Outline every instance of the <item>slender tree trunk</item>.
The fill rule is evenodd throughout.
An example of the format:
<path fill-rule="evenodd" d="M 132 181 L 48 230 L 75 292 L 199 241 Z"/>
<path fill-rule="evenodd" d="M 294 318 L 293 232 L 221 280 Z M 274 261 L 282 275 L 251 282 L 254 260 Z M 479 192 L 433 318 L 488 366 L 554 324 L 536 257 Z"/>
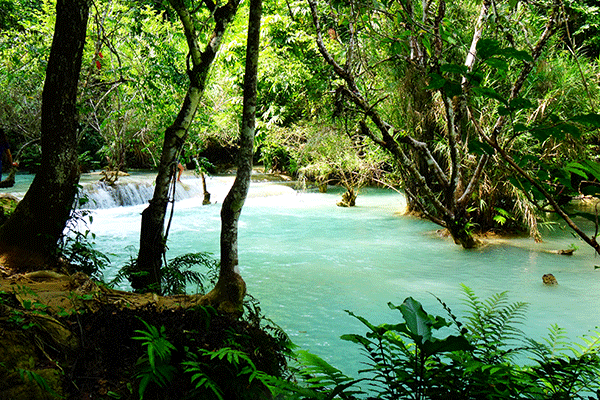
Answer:
<path fill-rule="evenodd" d="M 192 67 L 188 72 L 190 82 L 187 93 L 179 113 L 171 126 L 166 129 L 162 152 L 153 196 L 147 208 L 143 210 L 140 235 L 140 247 L 135 267 L 131 278 L 132 288 L 139 290 L 152 290 L 160 292 L 162 260 L 166 246 L 164 234 L 165 217 L 169 203 L 170 183 L 174 179 L 177 163 L 177 157 L 180 153 L 187 137 L 188 130 L 198 108 L 200 100 L 204 93 L 206 83 L 210 69 L 219 48 L 227 27 L 235 15 L 240 0 L 231 0 L 221 7 L 211 10 L 214 15 L 215 25 L 211 39 L 202 52 L 196 39 L 197 35 L 194 25 L 194 21 L 183 0 L 170 0 L 170 4 L 178 14 L 183 26 L 188 45 Z"/>
<path fill-rule="evenodd" d="M 238 264 L 238 222 L 249 188 L 253 162 L 253 154 L 255 131 L 255 120 L 257 96 L 257 76 L 260 36 L 260 27 L 262 11 L 262 0 L 251 0 L 250 3 L 244 84 L 242 121 L 239 144 L 238 162 L 236 178 L 222 205 L 221 216 L 222 223 L 220 244 L 221 254 L 221 262 L 219 279 L 215 287 L 203 300 L 203 304 L 210 304 L 224 311 L 236 313 L 241 310 L 246 290 L 246 285 L 239 273 Z"/>
<path fill-rule="evenodd" d="M 42 150 L 41 167 L 24 198 L 9 219 L 0 229 L 0 251 L 4 265 L 10 265 L 21 270 L 34 270 L 47 267 L 57 259 L 57 244 L 64 230 L 74 204 L 80 174 L 78 166 L 77 141 L 78 122 L 76 104 L 78 84 L 90 5 L 87 0 L 58 0 L 56 6 L 56 19 L 54 35 L 46 72 L 46 79 L 42 95 L 41 143 Z"/>

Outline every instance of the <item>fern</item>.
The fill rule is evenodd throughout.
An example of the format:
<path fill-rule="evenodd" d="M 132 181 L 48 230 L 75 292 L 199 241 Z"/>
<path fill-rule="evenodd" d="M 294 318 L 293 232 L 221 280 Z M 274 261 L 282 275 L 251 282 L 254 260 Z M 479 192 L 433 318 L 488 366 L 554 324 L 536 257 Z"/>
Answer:
<path fill-rule="evenodd" d="M 506 361 L 523 349 L 508 346 L 513 342 L 522 340 L 524 336 L 522 331 L 514 325 L 523 323 L 528 304 L 524 302 L 509 303 L 507 291 L 498 293 L 482 301 L 468 286 L 462 285 L 463 291 L 467 298 L 466 303 L 470 309 L 465 326 L 470 340 L 477 348 L 476 355 L 487 363 L 495 363 Z"/>
<path fill-rule="evenodd" d="M 187 285 L 192 284 L 196 285 L 196 291 L 200 294 L 206 294 L 208 288 L 214 286 L 218 278 L 219 262 L 212 257 L 212 253 L 204 252 L 190 253 L 179 256 L 165 262 L 165 264 L 161 269 L 161 284 L 146 289 L 164 295 L 185 294 Z M 138 272 L 136 266 L 137 260 L 131 255 L 129 262 L 121 268 L 113 279 L 109 282 L 109 286 L 118 286 L 128 279 L 135 275 L 147 275 L 146 271 Z M 191 270 L 199 266 L 206 270 L 204 273 L 199 271 Z"/>
<path fill-rule="evenodd" d="M 340 370 L 332 366 L 317 355 L 302 350 L 295 353 L 297 360 L 300 364 L 299 374 L 304 378 L 304 382 L 308 391 L 304 395 L 310 394 L 309 398 L 318 399 L 332 399 L 337 396 L 343 399 L 353 399 L 355 394 L 361 394 L 361 391 L 355 389 L 349 390 L 363 379 L 356 380 L 343 374 Z"/>
<path fill-rule="evenodd" d="M 581 336 L 583 343 L 571 343 L 567 341 L 566 331 L 553 324 L 549 329 L 549 334 L 542 344 L 529 338 L 533 356 L 533 360 L 537 362 L 536 366 L 531 367 L 530 373 L 542 387 L 545 387 L 547 392 L 552 393 L 553 398 L 585 398 L 578 393 L 600 391 L 600 358 L 598 354 L 600 347 L 600 332 L 594 330 L 592 336 Z"/>
<path fill-rule="evenodd" d="M 185 294 L 186 284 L 192 284 L 196 285 L 198 293 L 205 294 L 208 288 L 214 286 L 218 277 L 219 262 L 213 258 L 211 253 L 203 252 L 197 253 L 190 253 L 179 256 L 172 259 L 162 268 L 162 292 L 165 294 Z M 197 266 L 205 267 L 206 271 L 205 274 L 190 269 Z"/>
<path fill-rule="evenodd" d="M 64 397 L 58 394 L 50 387 L 45 379 L 40 375 L 30 370 L 20 368 L 16 368 L 16 370 L 23 381 L 30 380 L 28 381 L 34 382 L 44 391 L 49 394 L 53 397 L 62 399 Z"/>
<path fill-rule="evenodd" d="M 140 379 L 139 388 L 139 396 L 141 400 L 149 384 L 153 382 L 161 387 L 165 387 L 172 379 L 177 370 L 175 366 L 171 365 L 171 351 L 176 349 L 166 338 L 166 328 L 163 326 L 159 329 L 138 317 L 138 318 L 145 326 L 147 330 L 136 330 L 135 332 L 140 335 L 131 338 L 142 342 L 142 346 L 146 346 L 146 355 L 140 358 L 136 364 L 137 372 L 135 376 Z"/>
<path fill-rule="evenodd" d="M 246 377 L 249 384 L 258 381 L 269 390 L 274 398 L 281 394 L 286 394 L 286 398 L 295 398 L 299 396 L 298 398 L 321 398 L 312 396 L 316 393 L 308 389 L 303 388 L 285 379 L 271 375 L 257 369 L 254 363 L 248 355 L 242 351 L 228 347 L 224 347 L 213 351 L 199 349 L 198 354 L 192 353 L 188 353 L 189 360 L 183 362 L 184 372 L 191 375 L 191 381 L 197 390 L 202 390 L 212 392 L 216 398 L 220 400 L 224 399 L 225 395 L 223 390 L 216 381 L 211 378 L 215 371 L 216 361 L 224 362 L 228 371 L 238 377 Z M 198 355 L 206 357 L 210 362 L 200 361 Z M 200 392 L 199 395 L 206 392 Z"/>
<path fill-rule="evenodd" d="M 205 371 L 208 367 L 206 365 L 196 360 L 190 361 L 184 361 L 182 364 L 185 373 L 191 374 L 191 382 L 195 387 L 197 389 L 204 389 L 209 391 L 213 393 L 215 397 L 219 400 L 223 400 L 224 399 L 222 390 L 219 386 Z"/>

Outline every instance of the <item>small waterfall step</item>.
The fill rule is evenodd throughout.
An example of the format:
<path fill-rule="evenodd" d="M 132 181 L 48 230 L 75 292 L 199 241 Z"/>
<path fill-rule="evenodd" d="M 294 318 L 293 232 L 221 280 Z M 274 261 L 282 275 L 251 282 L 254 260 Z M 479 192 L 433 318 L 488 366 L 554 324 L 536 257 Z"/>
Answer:
<path fill-rule="evenodd" d="M 84 183 L 81 190 L 81 195 L 87 197 L 89 201 L 83 207 L 90 209 L 105 209 L 126 206 L 133 206 L 147 203 L 152 198 L 154 190 L 154 181 L 150 180 L 130 179 L 120 179 L 112 185 L 99 181 Z M 175 191 L 175 201 L 197 197 L 202 197 L 203 193 L 202 185 L 200 179 L 190 179 L 178 184 Z"/>

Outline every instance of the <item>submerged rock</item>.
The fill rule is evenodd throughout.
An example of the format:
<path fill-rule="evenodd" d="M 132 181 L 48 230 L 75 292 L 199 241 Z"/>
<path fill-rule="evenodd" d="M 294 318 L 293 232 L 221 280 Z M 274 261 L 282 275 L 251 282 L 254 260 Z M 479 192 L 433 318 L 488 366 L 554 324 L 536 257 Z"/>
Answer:
<path fill-rule="evenodd" d="M 542 278 L 544 285 L 551 286 L 557 285 L 558 284 L 556 279 L 553 274 L 544 274 Z"/>

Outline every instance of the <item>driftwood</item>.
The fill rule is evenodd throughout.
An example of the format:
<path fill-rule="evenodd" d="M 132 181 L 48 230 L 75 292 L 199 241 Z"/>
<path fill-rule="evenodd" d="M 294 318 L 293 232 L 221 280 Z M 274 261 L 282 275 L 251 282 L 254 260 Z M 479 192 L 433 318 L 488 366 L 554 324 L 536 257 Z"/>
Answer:
<path fill-rule="evenodd" d="M 570 249 L 553 250 L 549 250 L 546 252 L 553 254 L 563 255 L 572 256 L 574 253 L 576 249 L 574 248 Z"/>
<path fill-rule="evenodd" d="M 102 178 L 100 178 L 100 181 L 105 183 L 111 186 L 114 185 L 120 176 L 129 176 L 129 174 L 125 172 L 118 170 L 103 169 L 101 172 Z"/>

